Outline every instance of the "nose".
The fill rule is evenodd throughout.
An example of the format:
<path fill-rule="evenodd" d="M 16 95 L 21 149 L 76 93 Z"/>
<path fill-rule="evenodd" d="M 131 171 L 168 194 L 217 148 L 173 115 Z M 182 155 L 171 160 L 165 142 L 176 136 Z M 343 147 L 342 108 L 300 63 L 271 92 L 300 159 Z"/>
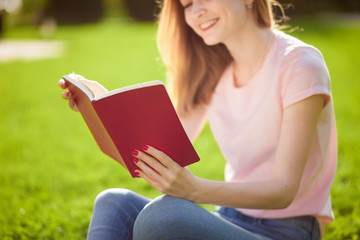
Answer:
<path fill-rule="evenodd" d="M 199 20 L 205 15 L 206 11 L 205 7 L 204 9 L 204 5 L 202 1 L 203 0 L 195 0 L 193 1 L 192 10 L 192 14 L 194 18 Z"/>

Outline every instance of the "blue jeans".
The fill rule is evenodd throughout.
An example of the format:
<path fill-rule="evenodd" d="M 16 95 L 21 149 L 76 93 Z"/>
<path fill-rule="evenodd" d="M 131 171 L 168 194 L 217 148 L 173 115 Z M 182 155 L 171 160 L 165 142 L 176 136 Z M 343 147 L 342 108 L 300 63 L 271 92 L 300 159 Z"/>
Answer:
<path fill-rule="evenodd" d="M 320 239 L 320 233 L 318 224 L 315 218 L 311 216 L 307 216 L 279 219 L 259 219 L 244 215 L 232 208 L 221 207 L 214 213 L 210 212 L 199 206 L 191 202 L 186 200 L 168 196 L 160 196 L 153 200 L 144 197 L 128 190 L 122 189 L 109 189 L 99 194 L 95 201 L 93 214 L 89 228 L 87 240 L 99 239 L 103 240 L 110 239 L 135 239 L 144 240 L 149 239 L 153 240 L 158 239 L 204 239 L 225 240 L 239 239 L 254 240 L 275 239 L 282 240 L 289 239 L 293 240 L 302 239 L 306 239 L 311 240 Z"/>

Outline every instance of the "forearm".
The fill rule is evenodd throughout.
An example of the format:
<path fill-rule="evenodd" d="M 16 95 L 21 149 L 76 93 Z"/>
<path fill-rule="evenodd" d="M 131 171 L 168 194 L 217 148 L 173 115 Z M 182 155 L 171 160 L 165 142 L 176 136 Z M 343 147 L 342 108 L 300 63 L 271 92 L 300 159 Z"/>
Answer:
<path fill-rule="evenodd" d="M 273 209 L 286 208 L 293 200 L 298 190 L 314 137 L 318 119 L 322 110 L 324 99 L 322 95 L 314 95 L 287 108 L 284 113 L 280 139 L 278 146 L 278 150 L 270 179 L 266 181 L 256 182 L 231 183 L 210 181 L 208 180 L 199 179 L 196 184 L 198 191 L 194 191 L 194 201 L 200 203 L 204 203 L 243 208 L 260 209 Z"/>
<path fill-rule="evenodd" d="M 192 196 L 191 200 L 197 203 L 210 204 L 239 208 L 262 209 L 279 209 L 286 208 L 292 201 L 296 191 L 291 187 L 286 185 L 283 181 L 275 179 L 266 181 L 259 182 L 237 183 L 220 182 L 202 179 L 198 179 L 196 186 L 197 191 Z"/>
<path fill-rule="evenodd" d="M 216 205 L 240 208 L 263 209 L 277 209 L 286 208 L 292 201 L 297 191 L 298 185 L 296 181 L 289 181 L 287 178 L 273 177 L 270 180 L 258 182 L 245 182 L 233 183 L 207 180 L 197 177 L 187 168 L 183 168 L 176 163 L 164 153 L 148 145 L 145 150 L 146 154 L 141 151 L 137 151 L 134 155 L 137 159 L 136 163 L 140 170 L 136 170 L 139 176 L 143 178 L 162 193 L 169 195 L 186 199 L 196 203 L 212 204 Z"/>

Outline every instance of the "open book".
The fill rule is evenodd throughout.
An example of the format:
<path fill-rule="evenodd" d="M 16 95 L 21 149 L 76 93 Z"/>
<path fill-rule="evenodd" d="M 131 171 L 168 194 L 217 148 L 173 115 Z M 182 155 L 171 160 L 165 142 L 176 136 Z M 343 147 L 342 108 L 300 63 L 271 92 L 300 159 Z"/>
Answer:
<path fill-rule="evenodd" d="M 95 81 L 91 81 L 87 80 L 81 76 L 74 74 L 64 75 L 63 78 L 67 83 L 69 91 L 74 94 L 74 98 L 78 108 L 82 116 L 101 150 L 106 154 L 128 169 L 133 178 L 137 176 L 134 172 L 137 168 L 133 161 L 132 152 L 135 149 L 142 149 L 143 145 L 150 145 L 162 151 L 183 167 L 200 160 L 184 129 L 177 115 L 165 88 L 161 81 L 155 81 L 138 84 L 117 89 L 112 91 L 108 91 L 101 85 Z"/>

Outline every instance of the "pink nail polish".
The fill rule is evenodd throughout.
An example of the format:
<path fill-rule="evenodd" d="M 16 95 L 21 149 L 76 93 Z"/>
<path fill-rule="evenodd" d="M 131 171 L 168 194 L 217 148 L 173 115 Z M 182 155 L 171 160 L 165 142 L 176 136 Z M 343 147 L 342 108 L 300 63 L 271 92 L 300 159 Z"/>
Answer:
<path fill-rule="evenodd" d="M 146 150 L 144 151 L 148 150 L 149 146 L 148 145 L 144 145 L 143 148 L 143 150 Z"/>
<path fill-rule="evenodd" d="M 138 171 L 136 170 L 135 169 L 134 174 L 138 177 L 140 177 L 140 175 Z"/>
<path fill-rule="evenodd" d="M 133 155 L 137 156 L 138 155 L 138 151 L 137 150 L 133 150 L 132 153 Z"/>
<path fill-rule="evenodd" d="M 133 161 L 136 163 L 138 163 L 139 160 L 137 158 L 133 158 Z"/>

